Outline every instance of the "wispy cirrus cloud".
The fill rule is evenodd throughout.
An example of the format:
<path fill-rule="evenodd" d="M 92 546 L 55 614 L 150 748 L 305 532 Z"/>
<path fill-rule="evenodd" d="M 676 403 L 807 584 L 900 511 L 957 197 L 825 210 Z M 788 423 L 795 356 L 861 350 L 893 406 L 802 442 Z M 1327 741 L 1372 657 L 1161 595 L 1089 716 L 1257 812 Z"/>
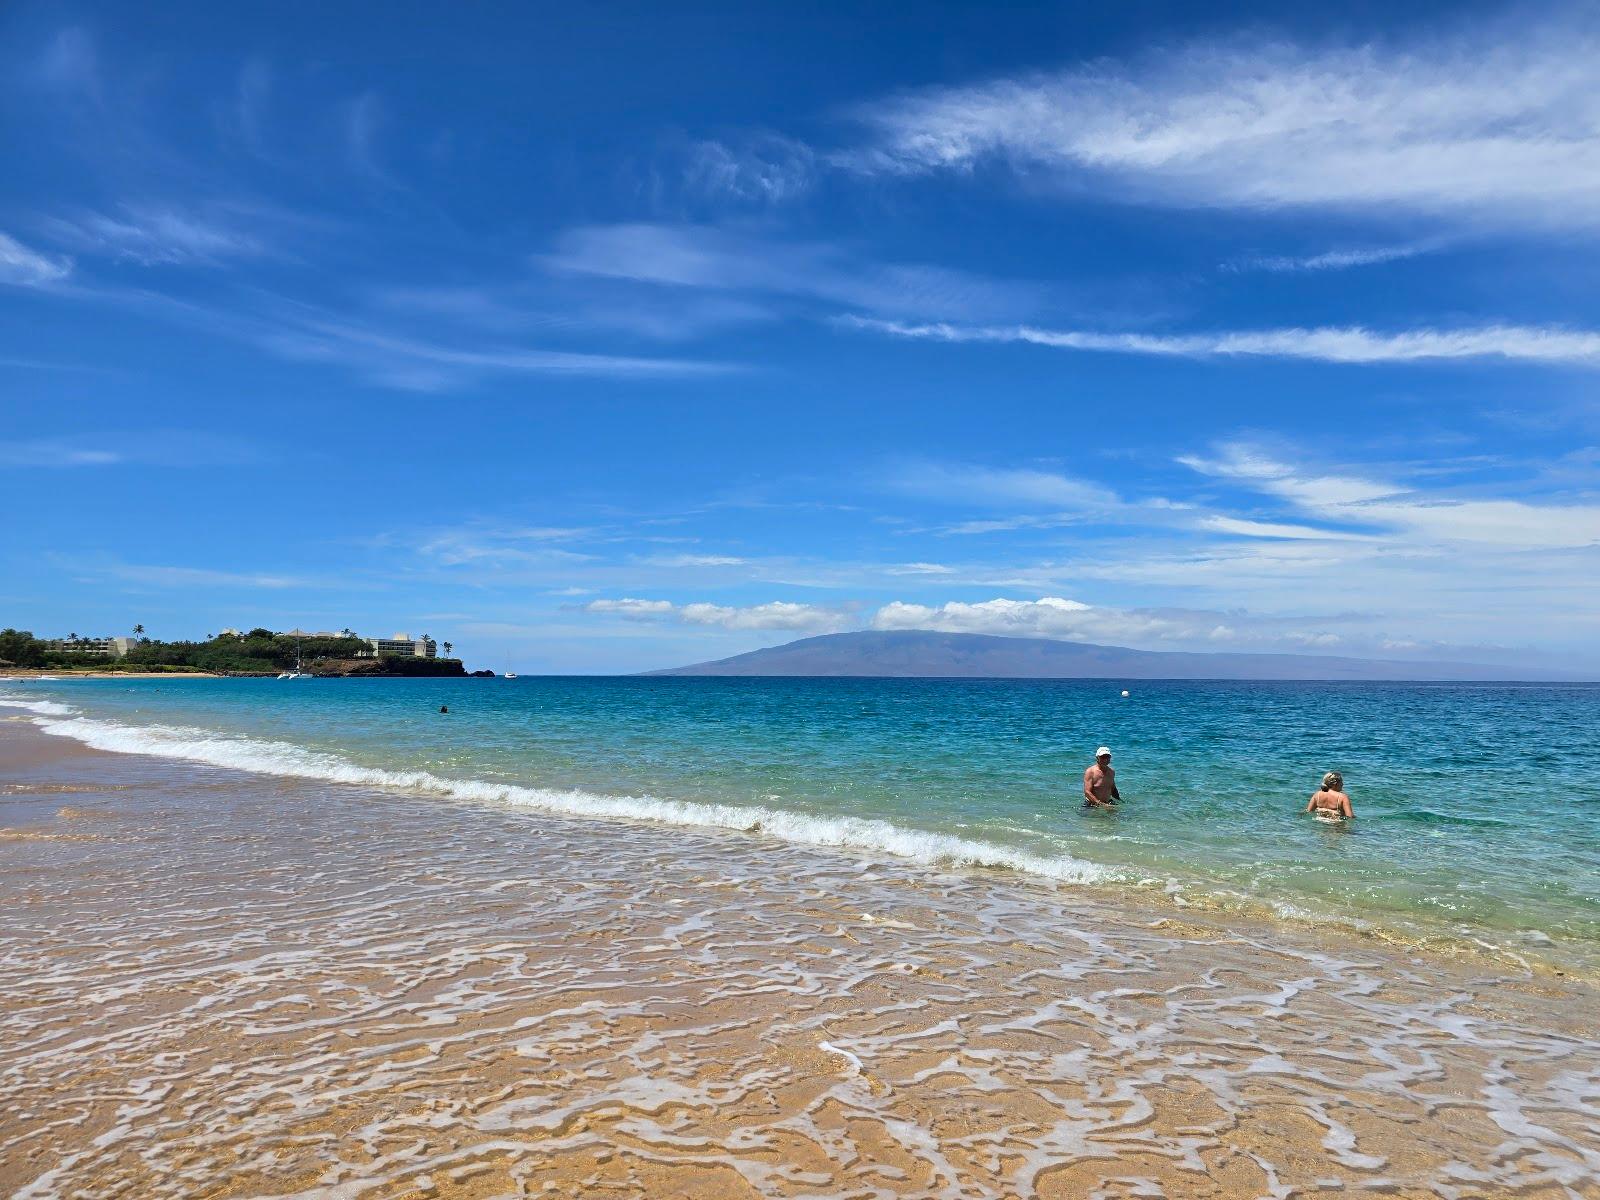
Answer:
<path fill-rule="evenodd" d="M 383 102 L 376 92 L 367 91 L 344 105 L 342 119 L 347 161 L 354 173 L 386 188 L 400 190 L 404 186 L 382 161 L 380 140 L 386 118 Z"/>
<path fill-rule="evenodd" d="M 465 388 L 491 376 L 510 375 L 656 379 L 708 377 L 745 370 L 741 364 L 690 359 L 600 353 L 522 345 L 503 338 L 489 341 L 469 328 L 435 329 L 432 335 L 415 333 L 416 322 L 399 322 L 367 311 L 341 312 L 259 291 L 236 303 L 200 303 L 151 289 L 101 286 L 75 288 L 75 298 L 136 310 L 187 326 L 246 342 L 279 357 L 298 362 L 326 364 L 351 371 L 373 385 L 409 391 L 444 392 Z"/>
<path fill-rule="evenodd" d="M 6 234 L 0 232 L 0 283 L 26 287 L 40 287 L 59 282 L 67 278 L 72 272 L 73 265 L 70 259 L 51 255 L 32 249 Z"/>
<path fill-rule="evenodd" d="M 114 215 L 94 211 L 50 220 L 45 226 L 56 239 L 82 253 L 98 253 L 148 266 L 215 264 L 227 259 L 260 257 L 268 253 L 268 246 L 256 235 L 210 218 L 168 207 L 131 204 Z"/>
<path fill-rule="evenodd" d="M 1226 264 L 1227 269 L 1236 271 L 1255 270 L 1276 273 L 1335 271 L 1405 260 L 1428 253 L 1439 248 L 1438 242 L 1417 242 L 1400 245 L 1328 250 L 1313 254 L 1296 256 L 1288 255 L 1257 256 L 1238 259 Z"/>
<path fill-rule="evenodd" d="M 593 556 L 566 548 L 572 543 L 581 542 L 596 535 L 596 530 L 587 526 L 504 525 L 478 522 L 458 527 L 426 531 L 419 540 L 410 536 L 385 538 L 390 543 L 403 541 L 414 546 L 425 559 L 447 566 L 516 566 L 578 563 L 588 560 Z"/>
<path fill-rule="evenodd" d="M 114 465 L 128 461 L 123 453 L 112 447 L 98 447 L 64 439 L 30 439 L 0 442 L 0 465 L 11 467 L 55 467 L 59 468 Z"/>
<path fill-rule="evenodd" d="M 426 392 L 451 390 L 485 375 L 504 374 L 641 378 L 696 377 L 730 373 L 742 369 L 736 364 L 511 346 L 452 346 L 401 331 L 376 328 L 343 318 L 291 314 L 285 323 L 261 328 L 254 339 L 266 348 L 300 361 L 337 363 L 355 370 L 372 382 L 401 389 Z"/>
<path fill-rule="evenodd" d="M 926 461 L 903 463 L 886 469 L 878 477 L 879 485 L 890 491 L 927 500 L 960 506 L 1095 509 L 1118 503 L 1116 495 L 1098 482 L 1035 468 L 1001 468 L 968 464 Z"/>
<path fill-rule="evenodd" d="M 68 26 L 57 30 L 41 49 L 28 74 L 30 82 L 63 92 L 77 94 L 99 102 L 101 94 L 101 71 L 98 51 L 94 39 L 86 28 L 79 26 Z"/>
<path fill-rule="evenodd" d="M 347 578 L 320 578 L 304 575 L 194 567 L 190 566 L 123 562 L 104 560 L 79 560 L 55 554 L 51 559 L 55 565 L 92 579 L 113 581 L 143 587 L 166 588 L 268 589 L 273 590 L 302 589 L 339 589 L 352 585 Z"/>
<path fill-rule="evenodd" d="M 909 317 L 959 316 L 982 319 L 1021 314 L 1038 306 L 1044 290 L 1032 282 L 999 280 L 927 264 L 891 264 L 863 261 L 835 243 L 782 240 L 709 225 L 634 223 L 572 229 L 560 236 L 553 251 L 537 261 L 558 273 L 619 280 L 672 289 L 695 289 L 818 302 L 830 307 Z"/>
<path fill-rule="evenodd" d="M 1287 522 L 1271 522 L 1214 514 L 1210 514 L 1195 520 L 1194 528 L 1204 531 L 1243 537 L 1282 540 L 1357 540 L 1372 536 L 1342 530 L 1322 528 Z"/>
<path fill-rule="evenodd" d="M 1199 472 L 1231 481 L 1280 499 L 1303 512 L 1355 526 L 1392 532 L 1390 548 L 1469 544 L 1512 549 L 1575 550 L 1600 546 L 1600 503 L 1540 503 L 1501 497 L 1484 498 L 1426 491 L 1409 484 L 1357 475 L 1320 473 L 1280 461 L 1266 452 L 1245 443 L 1228 443 L 1211 456 L 1182 456 L 1179 461 Z"/>
<path fill-rule="evenodd" d="M 1283 358 L 1343 364 L 1425 363 L 1458 360 L 1482 360 L 1600 368 L 1600 332 L 1552 327 L 1496 325 L 1462 329 L 1427 328 L 1388 333 L 1356 326 L 1232 331 L 1171 335 L 1048 329 L 1029 326 L 977 326 L 942 323 L 912 324 L 873 318 L 843 318 L 846 326 L 902 338 L 953 343 L 1028 344 L 1065 350 L 1195 358 Z"/>
<path fill-rule="evenodd" d="M 711 139 L 696 141 L 683 148 L 680 172 L 681 186 L 691 194 L 711 200 L 761 206 L 782 204 L 798 199 L 812 188 L 817 170 L 816 154 L 807 144 L 775 134 L 756 132 L 735 140 Z"/>
<path fill-rule="evenodd" d="M 1267 209 L 1313 205 L 1454 217 L 1506 226 L 1595 227 L 1600 221 L 1600 97 L 1593 85 L 1593 63 L 1600 54 L 1596 23 L 1575 13 L 1552 21 L 1505 21 L 1463 35 L 1418 42 L 1315 47 L 1268 41 L 1200 42 L 1126 61 L 1101 61 L 1058 71 L 910 92 L 861 107 L 856 114 L 871 133 L 867 144 L 838 157 L 857 171 L 904 174 L 971 170 L 988 162 L 1055 176 L 1064 187 L 1110 189 L 1132 199 L 1187 206 Z"/>
<path fill-rule="evenodd" d="M 48 469 L 138 464 L 196 468 L 247 463 L 260 460 L 263 456 L 258 446 L 230 437 L 194 431 L 143 429 L 0 441 L 0 466 Z"/>

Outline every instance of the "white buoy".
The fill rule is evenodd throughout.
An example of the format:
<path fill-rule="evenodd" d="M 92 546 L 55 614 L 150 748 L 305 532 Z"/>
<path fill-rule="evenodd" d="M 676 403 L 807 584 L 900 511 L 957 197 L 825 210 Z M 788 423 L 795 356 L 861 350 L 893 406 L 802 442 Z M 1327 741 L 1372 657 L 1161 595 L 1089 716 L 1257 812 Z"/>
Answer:
<path fill-rule="evenodd" d="M 1124 698 L 1130 697 L 1130 692 L 1127 690 L 1123 690 L 1120 695 Z"/>

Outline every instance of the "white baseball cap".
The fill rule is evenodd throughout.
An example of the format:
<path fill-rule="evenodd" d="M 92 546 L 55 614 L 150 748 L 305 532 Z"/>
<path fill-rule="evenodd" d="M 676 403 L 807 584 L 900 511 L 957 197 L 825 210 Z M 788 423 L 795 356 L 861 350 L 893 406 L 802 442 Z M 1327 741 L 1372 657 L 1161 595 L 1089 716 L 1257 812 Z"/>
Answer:
<path fill-rule="evenodd" d="M 1095 753 L 1095 757 L 1098 758 L 1102 756 L 1111 756 L 1112 752 L 1107 746 L 1100 746 Z"/>

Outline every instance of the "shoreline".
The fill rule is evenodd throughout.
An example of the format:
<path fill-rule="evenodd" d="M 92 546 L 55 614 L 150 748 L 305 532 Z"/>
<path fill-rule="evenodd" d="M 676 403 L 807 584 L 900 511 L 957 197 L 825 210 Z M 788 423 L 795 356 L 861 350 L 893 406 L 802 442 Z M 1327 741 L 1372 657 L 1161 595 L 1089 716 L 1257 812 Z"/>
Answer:
<path fill-rule="evenodd" d="M 227 678 L 219 673 L 196 670 L 152 671 L 129 671 L 63 668 L 5 668 L 0 674 L 0 682 L 80 678 L 134 679 L 199 678 Z"/>
<path fill-rule="evenodd" d="M 1248 924 L 1266 938 L 1307 922 L 1362 944 L 1372 943 L 1493 970 L 1509 966 L 1539 976 L 1600 981 L 1600 958 L 1587 942 L 1523 939 L 1516 929 L 1451 925 L 1409 913 L 1320 910 L 1304 897 L 1251 894 L 1205 878 L 1126 873 L 1126 869 L 1074 856 L 1041 857 L 1026 848 L 890 823 L 871 816 L 844 821 L 746 802 L 707 802 L 524 784 L 502 778 L 366 766 L 335 754 L 236 735 L 212 737 L 201 732 L 100 723 L 89 717 L 83 730 L 50 732 L 77 747 L 152 758 L 176 766 L 238 770 L 250 776 L 299 781 L 309 787 L 368 788 L 432 802 L 494 807 L 651 831 L 663 837 L 685 830 L 753 840 L 776 848 L 796 847 L 853 858 L 863 855 L 892 857 L 909 873 L 954 871 L 1013 878 L 1025 886 L 1074 889 L 1089 898 L 1165 917 Z M 28 719 L 46 727 L 76 712 L 48 704 Z"/>
<path fill-rule="evenodd" d="M 919 868 L 884 856 L 799 847 L 724 831 L 609 823 L 91 750 L 16 718 L 0 726 L 0 939 L 9 969 L 0 991 L 0 1076 L 17 1106 L 0 1125 L 0 1190 L 28 1195 L 124 1189 L 148 1196 L 341 1194 L 505 1195 L 518 1189 L 732 1197 L 814 1194 L 1072 1197 L 1140 1178 L 1148 1194 L 1247 1197 L 1375 1186 L 1409 1195 L 1579 1194 L 1600 1164 L 1600 1146 L 1577 1098 L 1600 1087 L 1600 999 L 1590 984 L 1429 957 L 1333 931 L 1176 913 L 994 872 Z"/>

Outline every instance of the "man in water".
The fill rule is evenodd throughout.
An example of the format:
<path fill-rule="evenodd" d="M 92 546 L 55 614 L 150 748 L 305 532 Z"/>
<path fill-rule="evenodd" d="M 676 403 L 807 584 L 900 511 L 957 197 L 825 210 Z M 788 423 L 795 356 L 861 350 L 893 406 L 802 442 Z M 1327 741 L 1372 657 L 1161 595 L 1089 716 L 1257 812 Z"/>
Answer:
<path fill-rule="evenodd" d="M 1094 763 L 1086 769 L 1083 784 L 1085 807 L 1114 808 L 1121 798 L 1116 785 L 1114 771 L 1111 765 L 1112 754 L 1108 747 L 1102 746 L 1097 749 Z"/>

